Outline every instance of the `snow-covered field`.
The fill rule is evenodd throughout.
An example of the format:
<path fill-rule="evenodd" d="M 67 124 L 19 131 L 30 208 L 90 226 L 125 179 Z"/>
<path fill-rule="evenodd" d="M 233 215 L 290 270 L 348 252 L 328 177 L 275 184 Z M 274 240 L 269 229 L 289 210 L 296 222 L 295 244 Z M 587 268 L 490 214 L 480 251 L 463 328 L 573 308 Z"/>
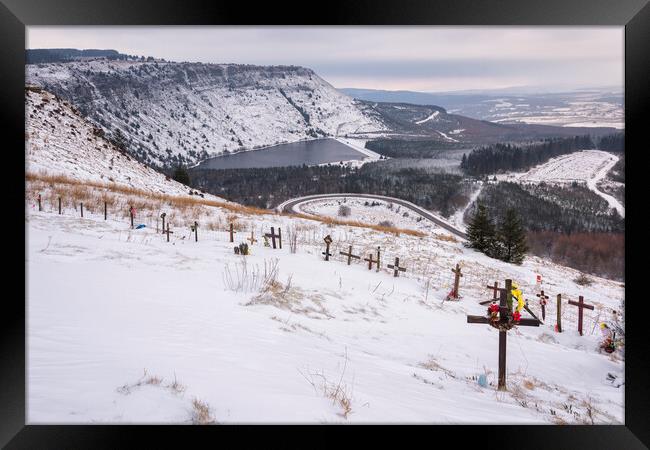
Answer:
<path fill-rule="evenodd" d="M 611 208 L 616 209 L 623 218 L 625 214 L 624 206 L 614 197 L 599 190 L 597 186 L 599 182 L 605 178 L 610 170 L 616 163 L 619 157 L 611 153 L 599 150 L 586 150 L 560 156 L 552 159 L 543 164 L 537 166 L 524 173 L 510 173 L 496 176 L 499 181 L 509 181 L 525 183 L 542 183 L 569 184 L 575 182 L 583 184 L 607 201 Z"/>
<path fill-rule="evenodd" d="M 388 201 L 358 198 L 338 198 L 308 201 L 295 206 L 299 212 L 312 215 L 330 217 L 346 220 L 358 221 L 371 224 L 379 224 L 383 222 L 390 222 L 393 227 L 411 229 L 427 232 L 442 231 L 439 227 L 410 210 Z M 338 209 L 342 206 L 350 208 L 349 216 L 341 217 Z"/>
<path fill-rule="evenodd" d="M 418 423 L 591 423 L 588 410 L 595 423 L 623 423 L 624 386 L 616 388 L 605 379 L 609 372 L 622 379 L 624 363 L 619 352 L 609 355 L 598 353 L 599 334 L 594 320 L 619 307 L 625 290 L 621 284 L 594 277 L 592 286 L 582 287 L 571 281 L 580 273 L 537 258 L 528 258 L 522 266 L 513 266 L 464 248 L 462 243 L 436 232 L 423 237 L 402 236 L 275 215 L 240 215 L 236 244 L 254 229 L 257 241 L 248 257 L 235 255 L 227 233 L 200 227 L 198 243 L 187 228 L 174 226 L 170 244 L 155 229 L 155 220 L 139 231 L 129 229 L 128 221 L 89 214 L 83 219 L 69 210 L 62 216 L 47 209 L 41 213 L 28 201 L 26 214 L 27 246 L 27 423 L 200 423 L 193 400 L 198 399 L 210 408 L 205 419 L 223 423 L 405 422 Z M 492 297 L 485 284 L 510 277 L 519 283 L 537 314 L 535 275 L 542 274 L 544 290 L 553 298 L 560 292 L 563 297 L 563 334 L 554 332 L 553 308 L 549 308 L 546 323 L 538 328 L 522 327 L 508 333 L 508 392 L 496 392 L 498 331 L 486 325 L 466 324 L 466 314 L 483 314 L 486 309 L 477 302 Z M 348 267 L 339 252 L 349 247 L 362 256 L 382 246 L 382 271 L 369 270 L 363 260 Z M 585 337 L 576 332 L 577 309 L 565 303 L 581 294 L 596 310 L 585 312 Z M 463 268 L 460 302 L 443 301 L 453 282 L 452 267 L 458 262 Z M 260 232 L 268 232 L 270 226 L 282 226 L 283 250 L 263 247 Z M 408 270 L 397 278 L 384 266 L 397 255 Z M 323 261 L 323 238 L 328 233 L 334 238 L 331 262 Z M 277 260 L 277 280 L 261 290 L 261 279 Z M 298 234 L 298 249 L 294 255 L 289 250 L 289 230 Z M 477 377 L 487 373 L 488 387 L 478 386 Z M 225 216 L 227 212 L 212 207 L 214 218 Z M 238 289 L 237 274 L 248 274 Z"/>

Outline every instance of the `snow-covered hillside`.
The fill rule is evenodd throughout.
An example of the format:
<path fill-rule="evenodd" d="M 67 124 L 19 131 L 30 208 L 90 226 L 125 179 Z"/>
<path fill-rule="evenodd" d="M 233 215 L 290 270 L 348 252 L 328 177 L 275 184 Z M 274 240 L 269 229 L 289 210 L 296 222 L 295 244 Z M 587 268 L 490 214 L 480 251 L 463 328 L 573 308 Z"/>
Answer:
<path fill-rule="evenodd" d="M 60 216 L 49 205 L 41 213 L 30 201 L 27 208 L 27 423 L 248 423 L 399 422 L 438 423 L 623 423 L 624 388 L 607 380 L 607 373 L 623 379 L 622 353 L 598 353 L 599 333 L 595 322 L 610 317 L 612 308 L 620 309 L 624 285 L 595 277 L 590 287 L 572 282 L 580 273 L 533 256 L 517 267 L 469 250 L 441 229 L 421 237 L 383 233 L 361 227 L 333 226 L 315 221 L 271 214 L 246 214 L 200 205 L 187 210 L 143 201 L 143 208 L 156 208 L 137 217 L 146 228 L 131 230 L 127 217 L 89 214 L 83 218 L 69 208 Z M 546 323 L 538 328 L 522 327 L 508 332 L 508 392 L 496 392 L 498 332 L 487 325 L 466 324 L 466 314 L 486 314 L 479 302 L 493 296 L 484 286 L 510 277 L 518 283 L 538 315 L 536 275 L 543 276 L 542 289 L 554 299 L 560 292 L 563 297 L 563 333 L 555 333 L 554 308 L 548 307 Z M 354 260 L 350 267 L 341 254 L 352 244 L 354 254 L 365 256 L 382 247 L 381 271 L 368 270 L 366 261 Z M 596 309 L 585 312 L 585 336 L 576 332 L 577 308 L 565 304 L 581 295 Z M 453 282 L 452 266 L 462 265 L 461 301 L 443 301 Z M 282 227 L 283 249 L 264 247 L 262 235 L 272 227 Z M 156 231 L 160 208 L 173 218 L 171 241 Z M 249 256 L 234 255 L 233 246 L 250 236 L 252 230 L 257 240 Z M 407 271 L 395 279 L 387 266 L 397 255 Z M 323 236 L 332 236 L 331 261 L 323 261 Z M 229 243 L 226 223 L 236 223 L 235 244 Z M 198 243 L 187 225 L 198 219 Z M 481 388 L 476 379 L 486 374 L 488 385 Z M 296 237 L 296 253 L 290 252 L 291 235 Z M 30 190 L 49 189 L 46 185 L 27 185 Z M 354 208 L 363 217 L 362 204 Z"/>
<path fill-rule="evenodd" d="M 364 112 L 367 107 L 338 91 L 311 70 L 294 66 L 261 66 L 166 62 L 114 61 L 100 59 L 63 63 L 26 65 L 26 77 L 28 82 L 45 88 L 74 104 L 87 117 L 108 132 L 119 131 L 130 139 L 128 146 L 130 151 L 144 161 L 160 165 L 178 162 L 194 163 L 209 156 L 321 136 L 335 136 L 365 132 L 377 132 L 386 128 L 373 114 Z"/>
<path fill-rule="evenodd" d="M 102 137 L 102 132 L 80 116 L 74 107 L 49 92 L 37 89 L 29 88 L 25 90 L 26 132 L 26 172 L 33 175 L 44 174 L 51 176 L 64 176 L 75 181 L 114 184 L 159 194 L 188 196 L 191 189 L 169 178 L 119 151 L 112 144 Z M 209 194 L 201 194 L 207 199 L 219 199 Z"/>
<path fill-rule="evenodd" d="M 610 207 L 615 209 L 623 218 L 625 214 L 625 208 L 616 198 L 602 191 L 598 187 L 599 182 L 604 179 L 612 168 L 618 161 L 619 157 L 611 153 L 600 150 L 585 150 L 559 156 L 535 167 L 524 173 L 511 173 L 497 176 L 497 179 L 525 183 L 540 183 L 565 184 L 576 183 L 583 184 L 607 201 Z"/>

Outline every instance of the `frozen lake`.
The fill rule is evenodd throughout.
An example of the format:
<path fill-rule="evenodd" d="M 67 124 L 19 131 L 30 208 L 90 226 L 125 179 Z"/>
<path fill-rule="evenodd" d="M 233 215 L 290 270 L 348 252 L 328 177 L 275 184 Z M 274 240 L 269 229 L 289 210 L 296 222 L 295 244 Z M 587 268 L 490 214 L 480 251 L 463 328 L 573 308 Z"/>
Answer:
<path fill-rule="evenodd" d="M 307 165 L 315 165 L 329 163 L 339 163 L 340 161 L 359 160 L 363 159 L 365 155 L 346 145 L 334 139 L 328 138 L 277 145 L 259 150 L 248 151 L 224 156 L 220 156 L 208 159 L 200 163 L 197 168 L 210 169 L 256 168 Z"/>

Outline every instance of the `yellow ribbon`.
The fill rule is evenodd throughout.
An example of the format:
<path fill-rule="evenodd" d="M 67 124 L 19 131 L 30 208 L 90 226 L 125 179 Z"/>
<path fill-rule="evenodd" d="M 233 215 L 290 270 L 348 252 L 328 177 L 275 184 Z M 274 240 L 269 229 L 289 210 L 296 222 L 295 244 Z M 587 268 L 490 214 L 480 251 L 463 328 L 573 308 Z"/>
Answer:
<path fill-rule="evenodd" d="M 523 297 L 522 291 L 520 290 L 515 282 L 513 282 L 512 285 L 511 296 L 517 300 L 517 304 L 516 311 L 521 312 L 525 304 Z"/>

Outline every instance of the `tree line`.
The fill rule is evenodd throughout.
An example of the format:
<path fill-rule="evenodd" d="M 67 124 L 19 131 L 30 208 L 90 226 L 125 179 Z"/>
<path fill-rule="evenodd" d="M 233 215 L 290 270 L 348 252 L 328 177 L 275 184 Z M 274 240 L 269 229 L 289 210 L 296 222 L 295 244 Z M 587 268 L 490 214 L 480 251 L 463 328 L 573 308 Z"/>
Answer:
<path fill-rule="evenodd" d="M 619 133 L 603 136 L 599 139 L 598 148 L 602 150 L 614 152 L 624 152 L 625 146 L 625 135 L 623 132 Z"/>
<path fill-rule="evenodd" d="M 564 138 L 547 139 L 542 142 L 524 146 L 509 144 L 499 143 L 475 149 L 468 155 L 463 155 L 460 168 L 468 175 L 477 176 L 512 171 L 525 171 L 536 165 L 541 164 L 556 156 L 571 153 L 576 151 L 594 148 L 594 143 L 589 135 Z"/>
<path fill-rule="evenodd" d="M 566 186 L 551 185 L 545 183 L 526 185 L 508 182 L 500 182 L 495 184 L 487 184 L 483 189 L 477 200 L 485 206 L 490 214 L 499 220 L 503 218 L 504 211 L 510 208 L 515 209 L 518 213 L 526 230 L 533 231 L 552 231 L 570 234 L 578 232 L 624 232 L 624 220 L 615 210 L 611 209 L 605 200 L 584 186 L 577 184 Z M 475 212 L 476 205 L 472 205 L 467 211 L 468 217 Z"/>
<path fill-rule="evenodd" d="M 395 139 L 377 139 L 372 141 L 368 141 L 365 145 L 366 148 L 387 157 L 396 158 L 436 158 L 442 152 L 446 150 L 467 148 L 468 144 L 457 143 L 432 140 L 417 140 Z"/>
<path fill-rule="evenodd" d="M 242 204 L 264 208 L 271 208 L 286 200 L 305 195 L 335 193 L 367 193 L 397 197 L 411 202 L 426 209 L 438 211 L 447 217 L 457 209 L 467 204 L 472 187 L 463 180 L 462 176 L 414 167 L 393 167 L 386 160 L 365 164 L 359 168 L 337 165 L 311 166 L 295 166 L 264 168 L 226 169 L 204 169 L 194 168 L 189 171 L 192 187 Z"/>

